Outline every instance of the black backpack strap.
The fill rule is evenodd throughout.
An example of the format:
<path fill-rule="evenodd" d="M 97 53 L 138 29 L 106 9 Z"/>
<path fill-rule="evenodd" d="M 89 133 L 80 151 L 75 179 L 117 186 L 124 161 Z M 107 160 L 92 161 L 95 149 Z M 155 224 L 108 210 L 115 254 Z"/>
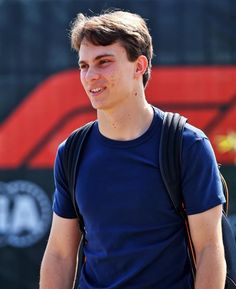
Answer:
<path fill-rule="evenodd" d="M 159 159 L 162 178 L 171 200 L 178 214 L 182 214 L 182 203 L 181 180 L 181 154 L 182 146 L 183 130 L 187 120 L 185 117 L 181 116 L 177 113 L 165 112 L 164 116 L 160 142 Z"/>
<path fill-rule="evenodd" d="M 181 157 L 183 134 L 184 127 L 187 121 L 185 117 L 181 116 L 177 113 L 165 112 L 164 116 L 160 142 L 159 157 L 161 175 L 169 196 L 177 213 L 177 214 L 181 216 L 184 222 L 186 230 L 186 238 L 188 245 L 188 253 L 191 264 L 193 278 L 195 278 L 196 270 L 195 253 L 190 233 L 187 217 L 183 205 L 183 201 L 181 181 Z"/>
<path fill-rule="evenodd" d="M 87 124 L 71 133 L 71 135 L 67 138 L 64 149 L 63 156 L 63 166 L 66 177 L 69 193 L 71 197 L 76 214 L 78 219 L 80 230 L 82 232 L 82 236 L 79 247 L 76 272 L 76 276 L 73 288 L 77 288 L 81 272 L 82 267 L 85 260 L 83 250 L 85 242 L 85 236 L 84 223 L 82 215 L 80 214 L 78 206 L 76 205 L 75 194 L 75 180 L 82 149 L 87 136 L 95 122 L 91 122 Z"/>
<path fill-rule="evenodd" d="M 75 197 L 75 181 L 79 159 L 84 142 L 90 130 L 94 123 L 95 122 L 89 122 L 89 123 L 71 133 L 71 135 L 67 138 L 64 149 L 63 156 L 63 164 L 64 170 L 66 177 L 69 193 L 71 197 L 76 214 L 78 218 L 81 232 L 84 233 L 84 224 L 83 219 L 76 204 Z"/>

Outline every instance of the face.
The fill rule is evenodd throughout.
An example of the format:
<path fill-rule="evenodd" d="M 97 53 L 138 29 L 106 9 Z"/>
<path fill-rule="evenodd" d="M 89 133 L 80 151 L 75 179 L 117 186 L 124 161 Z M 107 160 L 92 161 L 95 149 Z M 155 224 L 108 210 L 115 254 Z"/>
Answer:
<path fill-rule="evenodd" d="M 135 76 L 136 66 L 136 62 L 131 62 L 128 60 L 126 51 L 119 42 L 106 46 L 97 46 L 83 39 L 79 53 L 79 62 L 81 82 L 91 102 L 92 106 L 96 109 L 100 109 L 105 110 L 114 109 L 119 106 L 125 105 L 129 104 L 129 100 L 135 92 L 136 74 Z"/>

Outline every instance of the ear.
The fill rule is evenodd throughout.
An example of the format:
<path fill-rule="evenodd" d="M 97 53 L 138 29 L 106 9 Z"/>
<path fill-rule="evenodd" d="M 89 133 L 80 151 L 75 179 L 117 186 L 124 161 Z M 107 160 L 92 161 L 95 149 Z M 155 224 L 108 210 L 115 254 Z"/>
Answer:
<path fill-rule="evenodd" d="M 141 55 L 140 55 L 136 61 L 136 64 L 135 77 L 139 78 L 137 77 L 143 76 L 143 75 L 147 69 L 148 65 L 148 61 L 146 57 L 147 56 Z"/>

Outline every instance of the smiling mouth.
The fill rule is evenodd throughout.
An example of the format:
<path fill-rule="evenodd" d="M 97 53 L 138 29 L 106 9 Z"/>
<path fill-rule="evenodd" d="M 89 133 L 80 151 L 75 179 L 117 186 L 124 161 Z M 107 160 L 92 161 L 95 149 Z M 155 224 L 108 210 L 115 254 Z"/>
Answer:
<path fill-rule="evenodd" d="M 89 92 L 94 95 L 98 95 L 99 94 L 105 90 L 105 88 L 93 88 L 95 89 L 90 89 Z"/>

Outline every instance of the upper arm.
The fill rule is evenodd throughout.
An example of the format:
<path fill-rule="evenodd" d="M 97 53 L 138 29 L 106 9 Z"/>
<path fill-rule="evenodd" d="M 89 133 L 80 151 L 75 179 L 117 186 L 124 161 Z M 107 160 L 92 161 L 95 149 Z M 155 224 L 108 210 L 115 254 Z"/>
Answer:
<path fill-rule="evenodd" d="M 183 147 L 181 166 L 181 174 L 182 178 L 181 181 L 183 197 L 185 209 L 188 215 L 196 215 L 207 211 L 211 208 L 215 207 L 225 202 L 221 179 L 218 167 L 210 141 L 203 137 L 191 136 L 184 138 Z"/>
<path fill-rule="evenodd" d="M 221 227 L 222 211 L 222 204 L 212 208 L 204 212 L 198 214 L 190 215 L 188 217 L 190 232 L 194 247 L 197 255 L 209 246 L 215 246 L 219 248 L 222 247 L 223 242 L 222 241 L 222 231 Z"/>
<path fill-rule="evenodd" d="M 79 229 L 78 221 L 76 218 L 70 219 L 63 218 L 53 213 L 53 217 L 51 229 L 47 246 L 47 251 L 56 256 L 62 258 L 68 258 L 66 257 L 72 258 L 70 257 L 75 258 L 77 255 L 78 248 L 81 237 L 81 233 Z"/>
<path fill-rule="evenodd" d="M 53 211 L 59 216 L 70 219 L 76 218 L 76 214 L 73 203 L 71 193 L 70 195 L 70 190 L 68 186 L 68 181 L 65 175 L 65 173 L 62 158 L 63 160 L 64 147 L 64 143 L 62 143 L 59 147 L 57 153 L 54 166 L 54 175 L 55 189 L 53 203 Z"/>

